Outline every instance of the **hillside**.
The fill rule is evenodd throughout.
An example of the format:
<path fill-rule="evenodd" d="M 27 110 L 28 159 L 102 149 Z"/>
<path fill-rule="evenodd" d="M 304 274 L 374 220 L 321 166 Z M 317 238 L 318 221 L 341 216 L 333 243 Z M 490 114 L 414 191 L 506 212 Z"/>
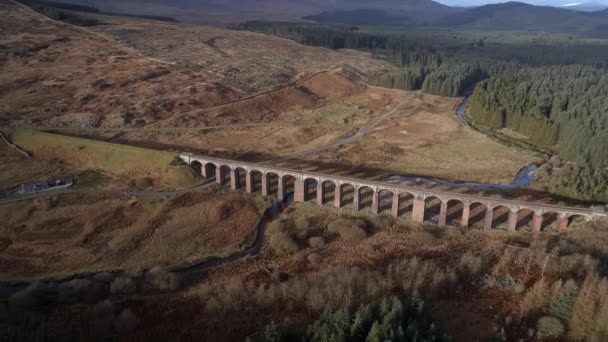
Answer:
<path fill-rule="evenodd" d="M 0 23 L 0 57 L 3 61 L 0 83 L 0 122 L 7 124 L 94 127 L 121 127 L 149 125 L 179 113 L 187 113 L 196 118 L 196 122 L 218 123 L 226 119 L 218 117 L 207 118 L 198 114 L 202 110 L 286 85 L 306 74 L 339 66 L 349 66 L 362 73 L 395 68 L 386 62 L 372 59 L 365 53 L 350 51 L 340 52 L 319 48 L 301 46 L 288 40 L 251 33 L 196 26 L 179 25 L 138 19 L 97 16 L 105 24 L 90 28 L 79 28 L 48 19 L 24 7 L 2 0 L 0 4 L 0 12 L 4 19 Z M 237 117 L 229 118 L 236 122 L 252 118 Z"/>
<path fill-rule="evenodd" d="M 440 26 L 464 28 L 502 30 L 522 30 L 552 32 L 575 33 L 586 35 L 593 35 L 605 33 L 608 22 L 608 15 L 602 12 L 594 13 L 586 13 L 545 6 L 534 6 L 518 2 L 510 2 L 506 3 L 487 5 L 471 9 L 458 14 L 452 15 L 439 22 Z"/>
<path fill-rule="evenodd" d="M 203 1 L 183 0 L 169 3 L 158 0 L 137 0 L 128 2 L 115 0 L 62 0 L 60 1 L 83 5 L 94 6 L 105 12 L 137 14 L 172 17 L 184 22 L 222 26 L 252 20 L 295 21 L 310 20 L 322 23 L 342 23 L 358 25 L 407 26 L 430 26 L 485 30 L 510 30 L 566 33 L 584 36 L 599 37 L 608 35 L 608 10 L 599 11 L 577 10 L 576 6 L 564 7 L 536 6 L 518 2 L 510 2 L 473 7 L 450 7 L 431 0 L 409 0 L 405 1 L 387 0 L 373 2 L 357 0 L 353 1 L 343 0 L 327 2 L 312 0 L 303 1 L 287 0 L 276 1 L 262 0 L 258 1 L 250 0 L 245 1 L 227 0 Z"/>

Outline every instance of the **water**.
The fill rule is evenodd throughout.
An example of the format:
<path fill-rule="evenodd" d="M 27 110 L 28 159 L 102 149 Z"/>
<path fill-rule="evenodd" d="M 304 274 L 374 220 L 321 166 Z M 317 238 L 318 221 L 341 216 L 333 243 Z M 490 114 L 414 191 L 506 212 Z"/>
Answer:
<path fill-rule="evenodd" d="M 394 183 L 399 182 L 403 182 L 419 184 L 432 184 L 451 187 L 452 188 L 465 188 L 469 190 L 481 192 L 484 191 L 507 191 L 525 187 L 531 184 L 535 181 L 535 173 L 538 168 L 537 164 L 532 164 L 522 169 L 517 175 L 515 179 L 512 183 L 506 184 L 477 183 L 469 182 L 453 182 L 435 178 L 423 177 L 399 176 L 389 176 L 386 180 Z"/>
<path fill-rule="evenodd" d="M 456 111 L 456 115 L 458 119 L 463 126 L 468 126 L 468 122 L 464 116 L 465 111 L 471 101 L 472 97 L 473 96 L 467 96 L 461 103 L 457 108 Z"/>

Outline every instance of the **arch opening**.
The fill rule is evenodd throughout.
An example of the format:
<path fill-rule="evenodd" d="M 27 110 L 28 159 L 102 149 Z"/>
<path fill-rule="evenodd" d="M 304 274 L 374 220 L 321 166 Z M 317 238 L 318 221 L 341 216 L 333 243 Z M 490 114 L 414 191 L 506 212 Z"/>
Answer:
<path fill-rule="evenodd" d="M 576 214 L 574 215 L 570 215 L 567 219 L 567 227 L 565 228 L 575 228 L 583 226 L 587 221 L 585 217 L 581 215 Z"/>
<path fill-rule="evenodd" d="M 364 209 L 371 210 L 372 206 L 374 190 L 366 186 L 362 186 L 358 189 L 359 193 L 359 210 L 366 210 Z"/>
<path fill-rule="evenodd" d="M 261 193 L 262 189 L 262 179 L 263 175 L 261 171 L 256 170 L 252 170 L 250 171 L 251 183 L 251 189 L 252 193 Z"/>
<path fill-rule="evenodd" d="M 220 181 L 219 179 L 220 184 L 229 184 L 230 182 L 231 173 L 231 169 L 230 167 L 226 165 L 222 165 L 221 167 L 220 165 L 220 174 L 221 172 Z"/>
<path fill-rule="evenodd" d="M 195 172 L 198 175 L 203 175 L 203 167 L 202 163 L 196 160 L 192 161 L 191 160 L 190 166 Z"/>
<path fill-rule="evenodd" d="M 484 229 L 484 225 L 486 216 L 488 209 L 486 205 L 479 202 L 475 202 L 470 205 L 469 227 L 476 229 Z"/>
<path fill-rule="evenodd" d="M 236 182 L 236 190 L 245 189 L 247 172 L 244 168 L 238 167 L 234 169 L 234 175 Z"/>
<path fill-rule="evenodd" d="M 542 218 L 541 231 L 558 231 L 559 229 L 558 224 L 558 220 L 559 216 L 558 213 L 554 212 L 547 212 L 542 215 Z"/>
<path fill-rule="evenodd" d="M 392 191 L 384 189 L 382 189 L 378 191 L 378 213 L 381 214 L 386 214 L 390 215 L 391 213 L 393 202 L 394 193 Z"/>
<path fill-rule="evenodd" d="M 507 230 L 508 228 L 508 221 L 511 210 L 508 207 L 501 205 L 492 208 L 492 222 L 491 227 L 492 229 Z"/>
<path fill-rule="evenodd" d="M 447 208 L 446 225 L 455 226 L 462 226 L 462 219 L 464 207 L 464 203 L 461 201 L 456 199 L 452 199 L 447 202 Z"/>
<path fill-rule="evenodd" d="M 516 230 L 531 231 L 532 229 L 532 222 L 534 214 L 534 211 L 530 209 L 522 209 L 517 212 L 517 217 Z"/>
<path fill-rule="evenodd" d="M 304 194 L 305 192 L 304 200 L 307 201 L 316 201 L 317 191 L 317 185 L 318 183 L 316 179 L 311 178 L 307 178 L 304 182 Z"/>
<path fill-rule="evenodd" d="M 213 163 L 205 163 L 207 164 L 203 165 L 203 176 L 207 175 L 206 176 L 207 179 L 215 179 L 216 175 L 217 166 Z"/>
<path fill-rule="evenodd" d="M 262 176 L 266 178 L 268 195 L 270 196 L 274 196 L 278 195 L 279 176 L 275 173 L 270 172 Z"/>
<path fill-rule="evenodd" d="M 407 219 L 411 219 L 412 217 L 413 208 L 414 200 L 415 197 L 410 193 L 405 192 L 407 193 L 401 193 L 399 194 L 399 198 L 398 217 L 406 218 Z"/>
<path fill-rule="evenodd" d="M 442 200 L 435 196 L 430 196 L 425 199 L 425 203 L 424 222 L 427 222 L 437 224 L 439 223 L 439 219 Z"/>
<path fill-rule="evenodd" d="M 340 207 L 354 208 L 353 207 L 354 195 L 355 189 L 353 185 L 349 184 L 341 184 L 340 186 L 341 196 Z"/>
<path fill-rule="evenodd" d="M 295 177 L 291 175 L 284 175 L 282 178 L 283 185 L 284 197 L 286 198 L 289 196 L 293 196 L 293 195 L 295 191 Z"/>
<path fill-rule="evenodd" d="M 333 205 L 335 198 L 335 194 L 336 184 L 332 181 L 327 180 L 321 183 L 323 195 L 321 204 Z"/>

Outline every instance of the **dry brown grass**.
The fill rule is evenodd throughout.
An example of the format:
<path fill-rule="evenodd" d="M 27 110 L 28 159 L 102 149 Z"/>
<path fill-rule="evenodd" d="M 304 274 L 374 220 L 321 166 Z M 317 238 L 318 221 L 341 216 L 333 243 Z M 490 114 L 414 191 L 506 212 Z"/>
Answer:
<path fill-rule="evenodd" d="M 186 264 L 210 257 L 231 254 L 249 246 L 255 236 L 255 227 L 261 214 L 266 210 L 268 203 L 260 198 L 247 198 L 237 193 L 211 192 L 187 193 L 173 200 L 167 200 L 159 196 L 144 197 L 136 199 L 112 195 L 61 195 L 50 205 L 45 201 L 26 201 L 0 206 L 3 220 L 0 224 L 0 237 L 9 241 L 0 252 L 0 266 L 4 279 L 48 277 L 105 270 L 150 268 L 158 265 L 171 266 Z M 231 207 L 230 215 L 221 221 L 214 219 L 210 212 L 218 205 Z"/>

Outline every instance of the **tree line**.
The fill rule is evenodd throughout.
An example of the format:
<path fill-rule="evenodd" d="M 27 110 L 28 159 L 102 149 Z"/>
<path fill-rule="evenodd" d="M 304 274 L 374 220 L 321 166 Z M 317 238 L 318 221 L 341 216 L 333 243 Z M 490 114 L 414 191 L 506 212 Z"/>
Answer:
<path fill-rule="evenodd" d="M 356 311 L 351 312 L 347 307 L 334 312 L 327 310 L 315 321 L 310 324 L 304 329 L 296 330 L 289 326 L 280 327 L 273 322 L 265 328 L 261 341 L 268 342 L 295 341 L 334 341 L 338 342 L 345 341 L 377 342 L 394 341 L 449 341 L 447 337 L 441 333 L 425 311 L 424 302 L 415 293 L 411 298 L 404 300 L 394 297 L 386 297 L 378 304 L 361 305 Z"/>
<path fill-rule="evenodd" d="M 584 64 L 601 68 L 608 66 L 608 45 L 599 43 L 595 45 L 589 43 L 538 41 L 525 44 L 512 44 L 507 36 L 504 42 L 486 42 L 483 38 L 476 42 L 448 41 L 440 37 L 435 37 L 432 31 L 425 36 L 403 33 L 384 32 L 380 31 L 366 32 L 355 26 L 343 25 L 328 25 L 282 22 L 251 21 L 231 27 L 234 29 L 251 31 L 288 38 L 305 45 L 325 47 L 331 49 L 356 49 L 370 51 L 378 58 L 385 59 L 401 68 L 398 72 L 391 74 L 368 75 L 370 83 L 387 87 L 408 90 L 419 90 L 432 94 L 452 97 L 462 95 L 464 90 L 481 80 L 502 72 L 519 68 L 519 66 L 554 66 Z"/>
<path fill-rule="evenodd" d="M 565 158 L 593 168 L 600 168 L 608 166 L 608 70 L 587 66 L 574 65 L 570 66 L 525 67 L 498 74 L 478 84 L 469 107 L 469 116 L 477 122 L 494 129 L 509 128 L 525 135 L 535 142 L 544 145 L 557 145 L 561 155 Z"/>

